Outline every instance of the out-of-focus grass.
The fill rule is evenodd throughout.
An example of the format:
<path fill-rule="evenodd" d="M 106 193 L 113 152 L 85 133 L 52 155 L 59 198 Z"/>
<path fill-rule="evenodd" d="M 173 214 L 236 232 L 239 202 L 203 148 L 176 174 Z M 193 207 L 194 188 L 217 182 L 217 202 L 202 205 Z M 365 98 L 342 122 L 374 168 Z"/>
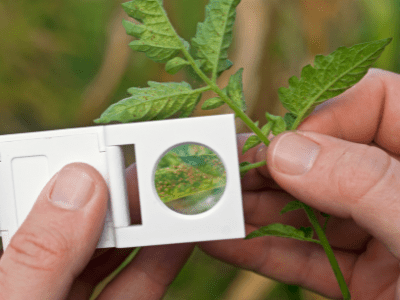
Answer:
<path fill-rule="evenodd" d="M 174 76 L 165 73 L 164 66 L 151 61 L 141 53 L 134 53 L 129 49 L 127 37 L 118 25 L 122 15 L 120 1 L 100 0 L 92 1 L 66 0 L 1 0 L 0 5 L 0 134 L 94 125 L 92 121 L 109 105 L 127 96 L 126 89 L 133 86 L 145 87 L 148 80 L 163 81 L 182 81 L 187 76 L 182 72 Z M 247 99 L 256 109 L 249 111 L 251 118 L 263 122 L 265 109 L 276 114 L 283 114 L 284 110 L 277 101 L 277 88 L 286 84 L 290 76 L 299 74 L 302 67 L 310 62 L 316 54 L 327 54 L 343 44 L 347 46 L 367 41 L 389 37 L 395 38 L 375 66 L 400 73 L 400 44 L 399 40 L 400 20 L 400 0 L 321 1 L 291 0 L 243 0 L 238 9 L 238 19 L 243 20 L 235 27 L 247 29 L 234 38 L 235 43 L 231 50 L 233 56 L 239 60 L 233 68 L 238 68 L 240 62 L 245 69 Z M 220 299 L 238 273 L 238 269 L 213 259 L 196 250 L 185 267 L 171 286 L 164 299 Z M 194 35 L 197 22 L 203 20 L 205 0 L 164 0 L 166 8 L 180 35 L 188 40 Z M 279 285 L 272 294 L 262 299 L 300 299 L 290 291 L 297 291 L 296 287 Z M 254 29 L 265 31 L 266 38 L 264 42 L 249 41 Z M 252 52 L 255 57 L 247 57 L 250 48 L 260 50 Z M 265 28 L 256 26 L 265 21 Z M 87 108 L 81 103 L 89 103 Z"/>
<path fill-rule="evenodd" d="M 235 276 L 238 270 L 235 267 L 214 259 L 205 254 L 197 248 L 193 253 L 188 262 L 170 287 L 167 293 L 163 299 L 168 300 L 182 299 L 205 300 L 222 299 L 223 294 Z"/>
<path fill-rule="evenodd" d="M 238 271 L 238 269 L 230 265 L 213 259 L 196 248 L 195 249 L 184 268 L 182 270 L 172 284 L 163 299 L 173 300 L 178 299 L 205 300 L 221 299 L 222 295 L 233 279 Z M 139 250 L 137 247 L 132 253 L 118 269 L 106 279 L 98 285 L 91 298 L 93 300 L 98 296 L 103 288 L 133 259 Z"/>

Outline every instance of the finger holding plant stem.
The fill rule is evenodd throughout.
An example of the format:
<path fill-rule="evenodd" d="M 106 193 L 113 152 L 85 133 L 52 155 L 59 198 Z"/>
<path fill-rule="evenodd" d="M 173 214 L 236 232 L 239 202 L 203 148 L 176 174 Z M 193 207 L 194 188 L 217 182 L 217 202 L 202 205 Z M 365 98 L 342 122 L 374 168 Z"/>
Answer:
<path fill-rule="evenodd" d="M 332 249 L 330 246 L 324 231 L 319 224 L 311 207 L 304 204 L 302 205 L 314 229 L 317 234 L 323 248 L 327 255 L 341 290 L 344 300 L 350 300 L 350 293 Z M 209 79 L 197 66 L 190 54 L 184 48 L 182 51 L 196 72 L 211 89 L 219 95 L 229 106 L 229 107 L 235 111 L 236 115 L 240 117 L 258 136 L 263 143 L 268 146 L 270 142 L 268 139 L 246 114 L 241 111 L 219 88 L 216 84 Z M 241 172 L 246 172 L 251 169 L 260 167 L 266 165 L 266 161 L 243 166 L 240 169 Z M 299 123 L 295 121 L 294 125 L 297 127 Z"/>

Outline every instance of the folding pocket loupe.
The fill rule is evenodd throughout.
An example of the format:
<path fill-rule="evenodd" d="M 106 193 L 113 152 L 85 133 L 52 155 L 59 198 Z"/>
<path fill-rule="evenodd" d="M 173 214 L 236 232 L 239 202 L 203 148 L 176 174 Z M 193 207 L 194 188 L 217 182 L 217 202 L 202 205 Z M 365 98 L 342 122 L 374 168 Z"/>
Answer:
<path fill-rule="evenodd" d="M 118 247 L 117 248 L 229 239 L 244 238 L 245 232 L 234 115 L 224 115 L 98 126 L 6 135 L 0 136 L 0 234 L 5 248 L 27 216 L 40 193 L 51 177 L 67 164 L 75 162 L 84 162 L 94 167 L 102 174 L 109 188 L 109 205 L 102 235 L 97 247 L 101 248 Z M 141 224 L 131 224 L 122 145 L 133 145 L 135 150 L 140 206 Z"/>

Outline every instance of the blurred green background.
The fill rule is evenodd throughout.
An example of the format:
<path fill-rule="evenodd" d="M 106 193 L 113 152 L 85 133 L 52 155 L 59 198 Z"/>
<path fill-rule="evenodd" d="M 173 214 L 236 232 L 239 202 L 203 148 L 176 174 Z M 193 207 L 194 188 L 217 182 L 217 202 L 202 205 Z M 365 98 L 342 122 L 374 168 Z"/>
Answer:
<path fill-rule="evenodd" d="M 122 28 L 121 20 L 127 17 L 119 5 L 125 1 L 111 0 L 0 0 L 0 134 L 4 134 L 86 126 L 94 126 L 93 121 L 111 104 L 127 96 L 126 89 L 133 86 L 145 87 L 148 80 L 161 81 L 183 81 L 187 76 L 182 71 L 174 76 L 165 73 L 163 65 L 152 62 L 141 53 L 133 53 L 127 45 L 131 39 Z M 286 112 L 277 100 L 277 87 L 287 86 L 288 77 L 299 74 L 302 67 L 310 63 L 316 54 L 328 54 L 343 45 L 350 46 L 357 43 L 390 37 L 395 38 L 374 66 L 395 72 L 400 72 L 399 48 L 400 10 L 400 0 L 267 0 L 243 0 L 239 6 L 234 39 L 230 58 L 236 65 L 219 79 L 221 86 L 225 86 L 230 75 L 240 67 L 244 67 L 244 84 L 248 113 L 252 119 L 265 123 L 264 111 L 282 115 Z M 187 264 L 170 288 L 164 299 L 323 299 L 313 294 L 302 292 L 296 287 L 283 285 L 217 261 L 196 250 Z M 181 36 L 188 40 L 194 35 L 197 22 L 203 20 L 206 0 L 164 0 L 165 5 L 172 22 Z M 229 109 L 221 108 L 211 111 L 195 110 L 195 115 L 228 113 Z M 237 132 L 247 132 L 242 123 L 237 122 Z M 213 93 L 205 93 L 203 101 Z"/>

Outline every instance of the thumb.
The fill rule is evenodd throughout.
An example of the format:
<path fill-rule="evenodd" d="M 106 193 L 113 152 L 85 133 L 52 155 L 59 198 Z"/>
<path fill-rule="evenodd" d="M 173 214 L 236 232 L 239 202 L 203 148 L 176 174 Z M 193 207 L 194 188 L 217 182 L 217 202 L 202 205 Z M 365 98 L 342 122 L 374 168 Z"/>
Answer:
<path fill-rule="evenodd" d="M 51 179 L 42 191 L 27 218 L 13 237 L 0 260 L 0 299 L 61 299 L 66 297 L 73 281 L 87 264 L 93 254 L 102 231 L 102 225 L 106 212 L 108 195 L 106 183 L 100 173 L 92 167 L 83 163 L 74 163 L 66 166 Z"/>
<path fill-rule="evenodd" d="M 317 133 L 297 131 L 285 133 L 274 138 L 267 150 L 267 157 L 269 172 L 276 182 L 285 190 L 301 201 L 326 213 L 343 218 L 353 218 L 356 223 L 386 244 L 393 254 L 400 258 L 400 241 L 398 237 L 400 226 L 399 218 L 400 204 L 398 200 L 400 195 L 400 163 L 378 147 L 354 143 Z"/>

